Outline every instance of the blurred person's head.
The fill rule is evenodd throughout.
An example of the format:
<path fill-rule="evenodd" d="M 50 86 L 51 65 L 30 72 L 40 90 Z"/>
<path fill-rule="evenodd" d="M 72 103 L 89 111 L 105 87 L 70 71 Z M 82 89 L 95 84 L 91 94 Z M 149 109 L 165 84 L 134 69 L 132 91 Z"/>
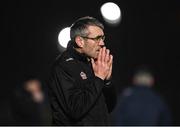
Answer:
<path fill-rule="evenodd" d="M 147 68 L 138 68 L 135 72 L 133 76 L 133 81 L 132 79 L 133 85 L 138 85 L 152 87 L 154 85 L 155 81 L 154 77 L 151 71 Z"/>
<path fill-rule="evenodd" d="M 34 93 L 41 91 L 41 82 L 39 80 L 35 79 L 29 79 L 31 80 L 27 80 L 25 83 L 24 81 L 24 86 L 25 90 L 29 92 Z"/>
<path fill-rule="evenodd" d="M 42 85 L 41 81 L 35 78 L 33 79 L 34 78 L 30 79 L 29 79 L 24 82 L 23 86 L 24 90 L 32 95 L 32 99 L 36 102 L 42 102 L 44 98 L 43 90 L 42 89 Z"/>
<path fill-rule="evenodd" d="M 98 55 L 100 48 L 104 46 L 104 41 L 105 37 L 104 32 L 104 27 L 102 23 L 100 23 L 97 19 L 92 17 L 87 16 L 85 17 L 80 18 L 73 23 L 70 30 L 70 37 L 72 41 L 73 45 L 76 49 L 78 51 L 81 53 L 85 54 L 88 57 L 96 59 Z"/>

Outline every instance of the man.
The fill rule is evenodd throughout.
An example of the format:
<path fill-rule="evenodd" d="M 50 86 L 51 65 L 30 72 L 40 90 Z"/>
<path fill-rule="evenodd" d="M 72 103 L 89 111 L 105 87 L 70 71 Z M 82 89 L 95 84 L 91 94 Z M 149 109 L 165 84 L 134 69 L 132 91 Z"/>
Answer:
<path fill-rule="evenodd" d="M 98 20 L 92 17 L 87 16 L 79 19 L 72 24 L 70 32 L 71 41 L 69 43 L 67 49 L 61 56 L 57 58 L 53 67 L 51 81 L 49 85 L 50 89 L 50 100 L 52 109 L 53 123 L 55 125 L 108 125 L 108 110 L 105 97 L 102 90 L 108 88 L 106 87 L 111 87 L 110 82 L 112 71 L 113 56 L 110 54 L 110 50 L 106 48 L 104 42 L 105 36 L 103 31 L 104 27 Z"/>
<path fill-rule="evenodd" d="M 47 99 L 46 92 L 43 86 L 43 82 L 39 79 L 33 76 L 27 76 L 29 77 L 25 77 L 25 78 L 20 86 L 17 87 L 14 91 L 12 99 L 12 110 L 13 120 L 12 122 L 16 125 L 50 125 L 51 123 L 51 117 L 50 106 Z"/>
<path fill-rule="evenodd" d="M 171 125 L 171 114 L 169 109 L 167 105 L 161 96 L 155 92 L 152 88 L 155 83 L 155 81 L 154 77 L 152 73 L 148 68 L 144 67 L 140 67 L 134 74 L 132 80 L 133 78 L 132 82 L 133 86 L 124 90 L 119 100 L 118 104 L 116 108 L 113 112 L 114 116 L 114 121 L 115 125 L 126 126 L 126 125 L 131 126 L 152 126 L 167 125 Z"/>

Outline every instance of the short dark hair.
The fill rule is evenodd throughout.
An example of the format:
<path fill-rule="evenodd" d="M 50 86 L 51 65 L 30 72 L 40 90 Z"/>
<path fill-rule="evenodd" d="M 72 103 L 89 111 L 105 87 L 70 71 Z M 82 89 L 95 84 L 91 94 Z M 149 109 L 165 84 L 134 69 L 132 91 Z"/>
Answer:
<path fill-rule="evenodd" d="M 72 41 L 75 41 L 76 36 L 87 36 L 88 34 L 87 27 L 90 26 L 97 26 L 101 28 L 102 29 L 104 29 L 104 26 L 100 21 L 93 17 L 87 16 L 80 18 L 74 22 L 71 26 L 70 33 L 70 37 Z"/>

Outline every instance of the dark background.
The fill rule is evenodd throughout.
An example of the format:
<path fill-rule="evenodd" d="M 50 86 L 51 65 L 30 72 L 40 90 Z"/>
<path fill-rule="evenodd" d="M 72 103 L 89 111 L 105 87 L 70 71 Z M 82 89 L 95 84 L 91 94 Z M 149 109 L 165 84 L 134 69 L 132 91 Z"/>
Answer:
<path fill-rule="evenodd" d="M 117 92 L 121 92 L 122 89 L 130 84 L 130 77 L 134 68 L 140 65 L 144 65 L 150 67 L 154 72 L 156 80 L 156 88 L 163 97 L 165 98 L 171 109 L 173 114 L 173 125 L 180 125 L 180 96 L 179 87 L 180 83 L 179 78 L 180 69 L 179 64 L 179 49 L 178 45 L 179 41 L 180 19 L 180 0 L 111 0 L 120 6 L 122 14 L 122 20 L 118 26 L 111 26 L 104 21 L 100 13 L 100 7 L 106 0 L 53 0 L 49 1 L 37 0 L 36 1 L 30 0 L 8 0 L 0 4 L 2 9 L 1 24 L 2 35 L 1 42 L 1 68 L 2 80 L 0 90 L 0 99 L 1 104 L 0 109 L 1 113 L 0 120 L 2 124 L 6 124 L 10 122 L 10 117 L 9 101 L 11 101 L 11 94 L 14 89 L 21 82 L 23 75 L 33 75 L 38 77 L 44 81 L 48 80 L 51 65 L 56 56 L 61 53 L 57 39 L 60 30 L 71 25 L 73 21 L 80 17 L 89 15 L 97 18 L 105 24 L 106 42 L 106 46 L 110 49 L 114 56 L 113 82 L 117 88 Z"/>

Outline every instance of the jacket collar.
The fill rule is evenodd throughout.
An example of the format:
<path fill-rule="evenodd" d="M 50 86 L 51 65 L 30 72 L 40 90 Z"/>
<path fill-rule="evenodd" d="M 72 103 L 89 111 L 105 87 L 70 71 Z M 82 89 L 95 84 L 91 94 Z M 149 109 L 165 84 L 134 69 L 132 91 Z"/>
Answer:
<path fill-rule="evenodd" d="M 88 62 L 88 58 L 85 54 L 81 53 L 80 53 L 77 51 L 75 49 L 72 43 L 75 43 L 71 41 L 68 43 L 68 45 L 67 50 L 73 58 L 77 59 L 81 61 Z"/>

